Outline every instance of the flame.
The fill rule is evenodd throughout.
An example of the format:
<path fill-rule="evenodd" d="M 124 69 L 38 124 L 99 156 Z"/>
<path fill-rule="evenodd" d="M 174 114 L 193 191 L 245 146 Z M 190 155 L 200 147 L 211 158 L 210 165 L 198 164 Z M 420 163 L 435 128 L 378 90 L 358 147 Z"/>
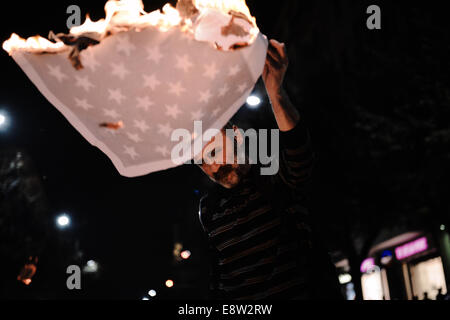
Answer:
<path fill-rule="evenodd" d="M 140 17 L 140 18 L 137 22 L 137 26 L 141 27 L 145 27 L 147 25 L 158 27 L 162 31 L 167 31 L 176 26 L 181 25 L 182 19 L 179 13 L 176 8 L 172 7 L 170 4 L 166 4 L 162 9 L 162 11 L 156 10 L 152 12 Z"/>
<path fill-rule="evenodd" d="M 54 43 L 40 36 L 34 36 L 27 39 L 24 39 L 17 35 L 18 34 L 13 33 L 9 39 L 3 43 L 3 49 L 11 54 L 12 50 L 18 50 L 22 49 L 31 52 L 59 52 L 63 51 L 68 47 L 62 42 L 58 42 Z"/>
<path fill-rule="evenodd" d="M 160 10 L 156 10 L 149 13 L 145 12 L 142 0 L 108 0 L 105 5 L 106 18 L 93 22 L 88 15 L 85 21 L 81 26 L 72 27 L 69 31 L 70 35 L 77 36 L 88 34 L 99 40 L 113 33 L 128 30 L 132 28 L 141 29 L 150 26 L 158 27 L 161 31 L 167 31 L 176 26 L 181 26 L 183 32 L 193 32 L 194 24 L 192 17 L 182 18 L 179 11 L 168 3 Z M 252 26 L 250 33 L 253 41 L 259 31 L 256 25 L 256 19 L 250 15 L 250 11 L 246 4 L 245 0 L 191 0 L 193 5 L 196 7 L 200 15 L 207 10 L 218 10 L 225 14 L 232 12 L 243 14 Z M 9 40 L 3 42 L 3 49 L 11 54 L 13 50 L 23 50 L 31 52 L 60 52 L 70 47 L 60 41 L 52 42 L 39 36 L 26 39 L 21 38 L 16 34 L 12 34 Z"/>
<path fill-rule="evenodd" d="M 99 21 L 93 22 L 88 15 L 86 18 L 86 20 L 82 25 L 73 27 L 70 30 L 70 34 L 77 36 L 88 33 L 93 33 L 104 34 L 107 28 L 107 21 L 104 20 L 106 19 L 100 19 Z"/>

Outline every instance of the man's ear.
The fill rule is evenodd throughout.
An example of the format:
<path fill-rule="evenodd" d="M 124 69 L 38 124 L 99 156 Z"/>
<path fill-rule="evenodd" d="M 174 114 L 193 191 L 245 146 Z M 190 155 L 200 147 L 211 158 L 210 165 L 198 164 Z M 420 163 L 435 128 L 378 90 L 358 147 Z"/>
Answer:
<path fill-rule="evenodd" d="M 233 125 L 233 129 L 235 134 L 235 138 L 238 144 L 238 145 L 242 145 L 244 142 L 244 137 L 242 133 L 243 133 L 243 131 L 239 129 L 236 125 Z"/>

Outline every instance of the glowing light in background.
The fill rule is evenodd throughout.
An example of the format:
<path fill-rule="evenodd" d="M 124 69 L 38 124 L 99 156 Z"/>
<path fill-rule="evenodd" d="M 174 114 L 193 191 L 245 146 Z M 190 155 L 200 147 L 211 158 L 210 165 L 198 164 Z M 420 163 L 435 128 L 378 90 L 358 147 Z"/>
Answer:
<path fill-rule="evenodd" d="M 441 231 L 445 231 L 446 230 L 446 226 L 445 225 L 441 225 L 440 228 Z"/>
<path fill-rule="evenodd" d="M 385 265 L 389 264 L 392 260 L 392 252 L 389 250 L 384 250 L 382 253 L 381 258 L 380 260 L 381 264 Z"/>
<path fill-rule="evenodd" d="M 98 264 L 97 262 L 93 260 L 89 260 L 86 265 L 85 267 L 84 265 L 83 271 L 86 273 L 94 273 L 98 271 Z"/>
<path fill-rule="evenodd" d="M 254 95 L 250 95 L 247 99 L 247 103 L 252 109 L 256 108 L 261 104 L 261 100 L 258 96 Z"/>
<path fill-rule="evenodd" d="M 157 293 L 156 292 L 155 290 L 150 290 L 148 293 L 149 296 L 151 297 L 155 297 Z"/>
<path fill-rule="evenodd" d="M 346 273 L 344 274 L 340 274 L 339 276 L 339 280 L 340 284 L 346 284 L 350 282 L 351 282 L 352 278 L 350 274 Z"/>
<path fill-rule="evenodd" d="M 367 272 L 375 266 L 375 262 L 374 258 L 366 258 L 362 263 L 360 269 L 361 273 L 365 273 Z"/>
<path fill-rule="evenodd" d="M 395 253 L 398 260 L 401 260 L 409 257 L 416 254 L 427 250 L 428 248 L 427 237 L 423 237 L 418 239 L 400 246 L 395 249 Z"/>
<path fill-rule="evenodd" d="M 8 115 L 8 113 L 3 110 L 0 110 L 0 131 L 5 131 L 9 128 L 10 122 L 10 118 Z"/>
<path fill-rule="evenodd" d="M 65 214 L 58 216 L 56 221 L 59 228 L 65 228 L 69 226 L 70 224 L 70 217 Z"/>
<path fill-rule="evenodd" d="M 186 250 L 182 252 L 181 253 L 180 255 L 182 259 L 186 260 L 190 258 L 191 254 L 192 253 L 188 250 Z"/>
<path fill-rule="evenodd" d="M 173 280 L 169 280 L 171 279 L 167 280 L 165 284 L 167 286 L 165 287 L 171 288 L 175 285 L 174 284 Z"/>

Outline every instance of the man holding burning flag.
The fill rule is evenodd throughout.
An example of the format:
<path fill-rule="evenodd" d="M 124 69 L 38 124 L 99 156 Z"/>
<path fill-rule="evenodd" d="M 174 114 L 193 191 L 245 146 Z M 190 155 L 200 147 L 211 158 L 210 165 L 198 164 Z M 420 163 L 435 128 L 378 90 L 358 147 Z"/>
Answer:
<path fill-rule="evenodd" d="M 211 287 L 214 298 L 222 299 L 254 300 L 261 299 L 342 299 L 334 268 L 324 250 L 320 247 L 311 218 L 305 205 L 308 186 L 311 178 L 314 156 L 311 146 L 311 140 L 303 119 L 291 102 L 283 87 L 283 82 L 288 65 L 288 59 L 285 45 L 271 39 L 262 77 L 264 81 L 280 131 L 280 142 L 282 150 L 279 173 L 272 176 L 262 176 L 256 165 L 238 164 L 237 155 L 234 149 L 226 146 L 246 143 L 236 126 L 230 126 L 215 138 L 205 147 L 203 155 L 204 160 L 206 151 L 216 159 L 225 161 L 210 162 L 204 161 L 201 168 L 218 186 L 200 202 L 200 220 L 209 239 L 212 262 Z M 236 142 L 226 143 L 230 131 L 234 131 Z M 224 159 L 235 159 L 230 163 Z"/>
<path fill-rule="evenodd" d="M 209 237 L 214 259 L 213 286 L 218 297 L 234 299 L 255 299 L 272 298 L 295 299 L 339 298 L 336 278 L 327 256 L 319 247 L 305 204 L 306 193 L 313 162 L 310 139 L 303 120 L 281 86 L 289 63 L 284 45 L 272 40 L 267 53 L 267 38 L 261 34 L 244 0 L 180 0 L 176 8 L 167 3 L 162 9 L 147 13 L 141 0 L 109 0 L 105 6 L 106 17 L 95 22 L 87 19 L 83 25 L 71 28 L 68 34 L 50 34 L 50 40 L 37 36 L 24 39 L 15 34 L 3 43 L 3 49 L 7 51 L 41 92 L 89 142 L 103 151 L 123 176 L 135 177 L 175 167 L 193 158 L 206 160 L 204 150 L 213 148 L 209 154 L 214 158 L 231 155 L 231 164 L 203 161 L 202 170 L 220 186 L 201 202 L 201 221 Z M 279 126 L 282 151 L 280 161 L 273 160 L 279 170 L 276 175 L 261 175 L 258 166 L 236 163 L 231 148 L 216 149 L 216 142 L 223 140 L 217 137 L 209 143 L 202 138 L 203 134 L 189 134 L 192 123 L 201 123 L 203 128 L 219 131 L 246 101 L 261 73 Z M 232 127 L 237 135 L 236 144 L 241 146 L 244 142 L 237 128 Z M 174 138 L 181 130 L 183 142 L 175 146 Z M 173 151 L 182 146 L 183 156 Z"/>

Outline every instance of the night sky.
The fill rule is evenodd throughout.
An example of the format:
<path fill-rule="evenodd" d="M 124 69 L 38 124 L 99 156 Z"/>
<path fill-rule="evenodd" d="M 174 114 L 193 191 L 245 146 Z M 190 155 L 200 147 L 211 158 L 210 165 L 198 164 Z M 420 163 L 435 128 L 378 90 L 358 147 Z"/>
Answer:
<path fill-rule="evenodd" d="M 73 244 L 78 242 L 82 263 L 92 259 L 100 263 L 99 279 L 90 279 L 81 293 L 71 293 L 64 289 L 65 269 L 56 269 L 54 280 L 48 283 L 39 283 L 39 264 L 36 279 L 36 296 L 43 291 L 61 297 L 116 298 L 139 299 L 150 289 L 155 289 L 161 299 L 184 298 L 205 298 L 208 286 L 208 266 L 206 240 L 198 220 L 198 205 L 200 197 L 213 185 L 196 166 L 186 166 L 133 179 L 120 176 L 109 159 L 98 149 L 90 145 L 40 93 L 7 53 L 1 50 L 0 59 L 2 82 L 0 89 L 0 111 L 6 114 L 10 122 L 7 129 L 0 132 L 0 146 L 1 150 L 18 149 L 26 151 L 42 181 L 49 207 L 47 218 L 58 238 Z M 316 184 L 315 208 L 328 242 L 337 247 L 347 240 L 335 238 L 349 229 L 333 229 L 343 221 L 350 221 L 363 210 L 374 212 L 409 212 L 421 207 L 403 206 L 408 201 L 394 194 L 429 180 L 382 180 L 381 171 L 387 177 L 391 171 L 425 172 L 434 167 L 433 163 L 411 158 L 412 149 L 391 152 L 388 157 L 377 158 L 381 150 L 387 150 L 399 141 L 381 141 L 355 126 L 371 120 L 357 113 L 363 109 L 394 121 L 399 117 L 392 105 L 405 106 L 423 98 L 412 80 L 422 70 L 413 63 L 420 59 L 448 60 L 442 39 L 448 39 L 448 29 L 436 28 L 435 36 L 428 35 L 420 28 L 422 21 L 433 21 L 433 15 L 423 11 L 424 18 L 413 18 L 422 7 L 403 11 L 406 2 L 391 4 L 387 1 L 377 1 L 384 10 L 384 29 L 372 34 L 365 27 L 367 0 L 355 5 L 345 1 L 338 5 L 332 1 L 286 1 L 289 5 L 274 6 L 274 2 L 248 0 L 248 4 L 262 32 L 270 38 L 276 38 L 287 43 L 291 60 L 287 88 L 308 121 L 319 157 Z M 64 1 L 14 1 L 2 13 L 0 36 L 2 43 L 14 32 L 23 37 L 39 34 L 45 37 L 49 31 L 66 32 L 67 6 L 76 4 L 94 20 L 104 17 L 104 1 Z M 259 109 L 251 110 L 244 106 L 235 118 L 246 126 L 274 127 L 274 120 L 260 81 L 255 89 L 264 100 Z M 193 253 L 190 260 L 174 264 L 172 249 L 177 240 Z M 63 212 L 71 216 L 72 224 L 69 230 L 59 232 L 54 224 L 55 217 Z M 438 79 L 448 88 L 444 71 L 447 66 L 424 73 L 432 79 Z M 160 8 L 168 1 L 146 0 L 144 4 L 147 12 Z M 428 37 L 431 55 L 425 58 L 421 54 L 423 37 Z M 399 143 L 414 148 L 417 137 L 412 135 Z M 164 289 L 164 282 L 170 278 L 177 284 L 173 289 Z M 436 178 L 433 188 L 440 189 L 449 185 Z M 440 211 L 432 220 L 438 222 L 449 217 Z M 41 266 L 52 265 L 51 254 L 47 254 L 47 261 L 39 261 Z M 437 154 L 435 158 L 441 165 L 446 155 Z M 449 172 L 448 164 L 441 172 L 444 178 Z M 391 194 L 386 185 L 399 187 Z M 436 191 L 429 196 L 439 198 L 440 193 Z M 387 52 L 385 56 L 377 56 L 377 52 Z M 441 208 L 450 208 L 447 200 Z M 439 103 L 448 107 L 448 100 Z M 372 223 L 370 219 L 363 222 L 368 225 Z M 293 16 L 288 10 L 297 10 Z M 390 135 L 399 137 L 394 130 Z M 440 114 L 448 116 L 448 111 Z"/>

